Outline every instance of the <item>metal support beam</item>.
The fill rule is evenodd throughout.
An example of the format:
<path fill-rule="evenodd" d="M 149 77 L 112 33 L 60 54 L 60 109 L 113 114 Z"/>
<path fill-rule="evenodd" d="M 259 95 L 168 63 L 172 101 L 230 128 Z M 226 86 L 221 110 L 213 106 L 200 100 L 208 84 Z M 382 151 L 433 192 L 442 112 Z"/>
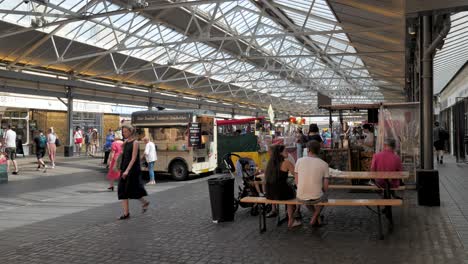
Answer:
<path fill-rule="evenodd" d="M 330 135 L 332 135 L 333 130 L 333 125 L 332 112 L 330 109 L 329 114 L 329 127 Z M 330 148 L 334 148 L 333 136 L 331 136 L 330 140 L 331 140 Z"/>
<path fill-rule="evenodd" d="M 341 148 L 345 147 L 343 145 L 344 142 L 341 139 L 342 138 L 341 135 L 344 135 L 345 131 L 344 130 L 344 125 L 343 114 L 343 110 L 339 110 L 339 120 L 341 128 L 339 129 L 341 130 L 340 132 L 340 146 Z"/>
<path fill-rule="evenodd" d="M 59 97 L 56 98 L 65 105 L 65 107 L 69 108 L 68 107 L 68 103 L 67 103 L 64 101 L 62 101 L 64 100 Z"/>
<path fill-rule="evenodd" d="M 422 34 L 423 40 L 422 73 L 422 118 L 421 122 L 422 140 L 422 144 L 424 147 L 422 168 L 428 170 L 434 169 L 432 143 L 433 145 L 433 65 L 433 59 L 435 54 L 435 50 L 442 42 L 450 30 L 450 22 L 446 23 L 440 33 L 433 41 L 432 34 L 433 27 L 432 26 L 432 16 L 423 16 L 423 27 Z"/>
<path fill-rule="evenodd" d="M 149 94 L 148 103 L 148 110 L 151 110 L 149 111 L 153 110 L 153 98 L 152 96 L 153 92 L 151 88 L 148 89 Z"/>
<path fill-rule="evenodd" d="M 67 144 L 65 147 L 65 156 L 73 156 L 74 143 L 73 136 L 73 99 L 72 88 L 68 86 L 67 88 L 66 86 L 67 92 L 67 132 L 68 130 Z"/>
<path fill-rule="evenodd" d="M 433 102 L 432 98 L 433 94 L 432 75 L 433 73 L 432 56 L 423 56 L 422 66 L 422 103 L 423 101 L 421 130 L 423 137 L 422 145 L 424 145 L 423 161 L 422 168 L 431 170 L 434 168 L 432 147 L 433 141 L 432 127 L 433 119 Z M 429 47 L 432 39 L 432 17 L 428 16 L 423 16 L 423 52 L 424 54 Z"/>

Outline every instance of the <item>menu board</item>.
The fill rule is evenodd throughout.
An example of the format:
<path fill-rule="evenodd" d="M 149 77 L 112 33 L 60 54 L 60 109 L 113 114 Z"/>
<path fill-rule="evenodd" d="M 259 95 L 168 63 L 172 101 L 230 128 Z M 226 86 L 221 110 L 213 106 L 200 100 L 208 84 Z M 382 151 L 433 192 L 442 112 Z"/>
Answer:
<path fill-rule="evenodd" d="M 189 123 L 189 146 L 199 146 L 201 143 L 201 124 L 199 123 Z"/>

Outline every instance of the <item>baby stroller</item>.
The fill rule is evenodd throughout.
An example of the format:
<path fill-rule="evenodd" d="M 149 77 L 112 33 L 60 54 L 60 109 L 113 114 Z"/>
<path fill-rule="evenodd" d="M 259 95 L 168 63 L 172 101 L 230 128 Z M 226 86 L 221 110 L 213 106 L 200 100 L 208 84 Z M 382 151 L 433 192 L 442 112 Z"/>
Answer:
<path fill-rule="evenodd" d="M 241 179 L 241 183 L 238 184 L 238 195 L 234 198 L 235 202 L 235 210 L 237 210 L 239 206 L 243 208 L 251 207 L 250 213 L 253 217 L 259 214 L 259 207 L 257 204 L 245 203 L 240 202 L 241 199 L 245 197 L 250 196 L 258 197 L 259 194 L 255 187 L 253 183 L 255 180 L 254 174 L 256 170 L 256 164 L 252 159 L 240 157 L 238 154 L 228 153 L 223 157 L 223 161 L 225 165 L 232 177 L 239 179 Z M 239 158 L 238 162 L 235 166 L 232 160 L 232 156 Z M 271 206 L 267 206 L 267 212 L 271 211 Z"/>

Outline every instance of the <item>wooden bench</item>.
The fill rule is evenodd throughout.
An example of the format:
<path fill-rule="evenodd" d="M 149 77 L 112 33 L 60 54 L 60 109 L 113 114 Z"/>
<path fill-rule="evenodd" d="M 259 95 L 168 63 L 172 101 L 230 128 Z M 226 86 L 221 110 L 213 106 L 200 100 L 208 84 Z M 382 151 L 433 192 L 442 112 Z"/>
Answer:
<path fill-rule="evenodd" d="M 374 185 L 348 185 L 344 184 L 342 185 L 329 185 L 329 189 L 341 189 L 360 190 L 383 190 L 385 189 Z M 400 186 L 396 188 L 390 188 L 390 190 L 397 191 L 401 191 L 406 190 L 406 187 L 404 186 Z"/>
<path fill-rule="evenodd" d="M 402 206 L 402 200 L 398 199 L 328 199 L 328 202 L 321 202 L 314 205 L 329 206 L 367 206 L 365 207 L 373 206 L 377 206 L 378 226 L 379 238 L 383 239 L 382 223 L 381 216 L 381 206 Z M 264 197 L 244 197 L 239 202 L 256 204 L 260 205 L 259 224 L 260 233 L 266 232 L 266 213 L 265 206 L 266 204 L 279 205 L 304 205 L 304 202 L 296 199 L 288 200 L 270 200 Z M 390 229 L 393 228 L 393 222 L 390 218 Z"/>

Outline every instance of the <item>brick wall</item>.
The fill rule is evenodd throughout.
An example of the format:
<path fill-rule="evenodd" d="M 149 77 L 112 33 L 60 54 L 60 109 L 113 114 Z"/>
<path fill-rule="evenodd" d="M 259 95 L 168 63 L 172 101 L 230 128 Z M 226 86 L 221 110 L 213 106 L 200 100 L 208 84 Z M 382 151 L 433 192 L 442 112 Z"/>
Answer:
<path fill-rule="evenodd" d="M 51 127 L 53 127 L 56 134 L 61 142 L 61 146 L 57 148 L 57 153 L 63 153 L 63 147 L 66 143 L 67 133 L 67 116 L 66 112 L 54 111 L 39 111 L 35 110 L 37 111 L 33 111 L 32 120 L 36 120 L 37 124 L 37 128 L 44 131 L 44 134 L 47 134 L 47 130 Z M 35 136 L 33 133 L 33 137 Z"/>
<path fill-rule="evenodd" d="M 106 134 L 107 134 L 108 129 L 112 129 L 115 130 L 119 128 L 120 124 L 120 119 L 119 115 L 115 114 L 104 114 L 103 119 L 103 129 L 104 127 L 103 133 Z"/>
<path fill-rule="evenodd" d="M 32 120 L 36 120 L 37 124 L 37 128 L 43 130 L 45 134 L 48 128 L 53 127 L 55 132 L 60 140 L 62 145 L 62 146 L 57 148 L 57 153 L 63 153 L 67 138 L 67 113 L 60 111 L 48 111 L 36 110 L 32 112 Z M 104 114 L 102 122 L 103 126 L 103 135 L 101 135 L 100 145 L 105 143 L 105 137 L 107 133 L 108 129 L 112 128 L 114 130 L 119 128 L 120 123 L 120 119 L 118 114 Z"/>

